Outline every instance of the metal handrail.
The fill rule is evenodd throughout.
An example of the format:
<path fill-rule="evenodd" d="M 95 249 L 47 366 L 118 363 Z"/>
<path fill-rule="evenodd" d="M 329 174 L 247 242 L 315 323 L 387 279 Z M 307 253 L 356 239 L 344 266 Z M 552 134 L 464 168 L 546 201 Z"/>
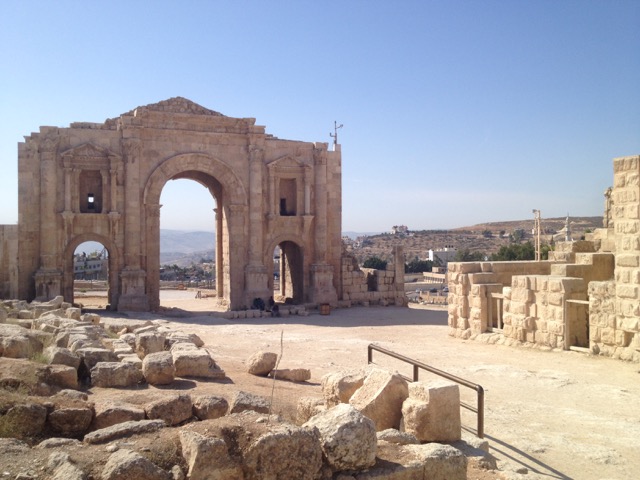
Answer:
<path fill-rule="evenodd" d="M 422 369 L 445 378 L 476 391 L 477 393 L 477 406 L 475 407 L 460 401 L 461 407 L 465 408 L 477 414 L 477 436 L 484 439 L 484 390 L 482 386 L 443 371 L 389 350 L 374 344 L 368 344 L 368 363 L 373 364 L 373 352 L 374 350 L 410 364 L 413 366 L 413 380 L 403 375 L 405 379 L 412 381 L 418 381 L 419 377 L 419 369 Z"/>

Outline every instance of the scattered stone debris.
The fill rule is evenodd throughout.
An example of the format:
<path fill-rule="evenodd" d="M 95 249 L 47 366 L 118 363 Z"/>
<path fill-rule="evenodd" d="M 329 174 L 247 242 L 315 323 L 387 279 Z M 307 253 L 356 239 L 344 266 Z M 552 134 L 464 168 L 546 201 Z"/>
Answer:
<path fill-rule="evenodd" d="M 365 479 L 406 478 L 465 479 L 468 461 L 482 468 L 496 468 L 485 441 L 460 440 L 459 392 L 448 383 L 408 383 L 400 376 L 375 367 L 355 372 L 334 372 L 322 378 L 322 398 L 302 397 L 298 403 L 296 426 L 275 415 L 269 416 L 270 399 L 240 390 L 228 401 L 223 396 L 168 392 L 97 402 L 78 388 L 139 388 L 145 385 L 170 385 L 178 378 L 198 377 L 216 381 L 225 377 L 209 350 L 196 335 L 173 331 L 161 322 L 103 321 L 97 314 L 83 315 L 59 299 L 52 303 L 30 305 L 23 302 L 3 302 L 6 323 L 0 323 L 0 364 L 10 362 L 11 377 L 0 378 L 0 389 L 16 392 L 0 402 L 0 435 L 10 438 L 0 438 L 0 458 L 34 458 L 30 469 L 8 474 L 15 478 L 80 480 L 89 478 L 112 479 L 265 479 Z M 308 369 L 275 369 L 277 354 L 260 351 L 245 363 L 251 374 L 298 382 L 312 378 Z M 88 448 L 90 459 L 100 448 L 101 462 L 81 462 L 78 452 Z M 172 453 L 152 449 L 160 436 Z M 42 364 L 31 361 L 40 354 Z"/>

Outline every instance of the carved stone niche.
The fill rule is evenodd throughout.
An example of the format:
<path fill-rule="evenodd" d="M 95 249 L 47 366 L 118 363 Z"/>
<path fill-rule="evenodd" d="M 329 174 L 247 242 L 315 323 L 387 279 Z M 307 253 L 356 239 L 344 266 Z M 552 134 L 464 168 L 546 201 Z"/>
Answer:
<path fill-rule="evenodd" d="M 118 170 L 117 165 L 121 165 L 122 157 L 104 148 L 91 143 L 85 143 L 67 150 L 61 154 L 62 165 L 65 172 L 65 211 L 80 213 L 106 213 L 109 209 L 109 204 L 114 211 L 113 200 L 115 196 L 114 188 L 117 181 L 116 175 Z"/>
<path fill-rule="evenodd" d="M 312 167 L 289 156 L 285 156 L 272 161 L 267 165 L 269 174 L 269 214 L 273 216 L 294 216 L 309 215 L 311 202 L 310 195 L 310 182 Z"/>

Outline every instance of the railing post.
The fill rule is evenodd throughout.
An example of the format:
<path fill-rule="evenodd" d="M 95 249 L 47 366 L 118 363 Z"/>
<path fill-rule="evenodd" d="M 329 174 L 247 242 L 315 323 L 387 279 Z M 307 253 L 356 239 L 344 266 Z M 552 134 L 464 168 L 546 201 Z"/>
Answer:
<path fill-rule="evenodd" d="M 482 386 L 478 385 L 477 388 L 477 434 L 479 438 L 484 438 L 484 390 Z"/>
<path fill-rule="evenodd" d="M 368 344 L 368 350 L 367 348 L 368 356 L 368 364 L 371 364 L 373 359 L 373 351 L 371 343 L 369 346 Z"/>
<path fill-rule="evenodd" d="M 419 369 L 418 365 L 413 364 L 413 381 L 416 382 L 419 380 Z"/>

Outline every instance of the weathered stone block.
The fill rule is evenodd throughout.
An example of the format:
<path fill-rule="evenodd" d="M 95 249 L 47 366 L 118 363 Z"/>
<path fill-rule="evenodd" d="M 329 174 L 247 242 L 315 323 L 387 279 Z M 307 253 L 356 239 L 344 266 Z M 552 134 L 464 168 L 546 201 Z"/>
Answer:
<path fill-rule="evenodd" d="M 316 427 L 320 433 L 322 450 L 328 463 L 333 470 L 359 470 L 373 466 L 375 462 L 377 445 L 376 430 L 373 421 L 365 416 L 352 406 L 345 404 L 340 404 L 313 417 L 302 426 L 307 427 Z"/>
<path fill-rule="evenodd" d="M 409 384 L 409 396 L 404 402 L 402 408 L 404 431 L 413 434 L 421 441 L 438 442 L 447 442 L 459 440 L 461 436 L 460 401 L 459 388 L 457 384 L 448 381 L 440 380 L 428 383 L 417 382 Z"/>
<path fill-rule="evenodd" d="M 399 374 L 392 374 L 387 371 L 379 369 L 372 369 L 365 378 L 362 386 L 354 394 L 348 402 L 373 421 L 378 431 L 390 428 L 398 428 L 400 424 L 402 404 L 408 395 L 407 383 Z"/>

